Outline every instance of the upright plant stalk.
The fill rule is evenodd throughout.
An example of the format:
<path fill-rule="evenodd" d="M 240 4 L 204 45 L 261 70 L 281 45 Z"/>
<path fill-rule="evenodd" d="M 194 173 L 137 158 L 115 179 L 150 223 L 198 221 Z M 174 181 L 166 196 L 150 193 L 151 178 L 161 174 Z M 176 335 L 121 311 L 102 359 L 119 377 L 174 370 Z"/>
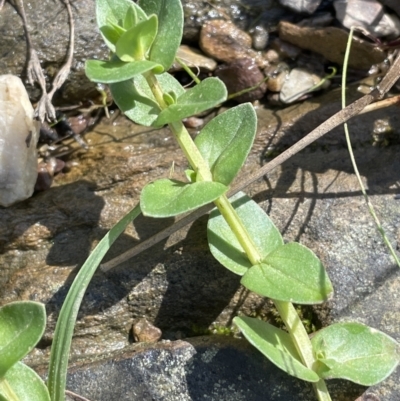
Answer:
<path fill-rule="evenodd" d="M 273 301 L 305 366 L 312 370 L 315 361 L 310 340 L 302 322 L 297 313 L 292 303 L 275 300 Z M 251 237 L 242 223 L 238 215 L 226 196 L 227 195 L 223 195 L 213 202 L 232 230 L 245 252 L 252 265 L 258 265 L 261 261 L 261 257 Z M 204 179 L 212 181 L 212 175 L 210 170 L 182 122 L 176 122 L 168 124 L 171 130 L 193 169 Z M 156 77 L 152 72 L 147 72 L 145 76 L 151 90 L 161 109 L 163 109 L 167 106 L 163 99 L 163 94 Z M 312 383 L 319 401 L 331 401 L 331 399 L 324 380 L 320 379 L 317 383 Z"/>
<path fill-rule="evenodd" d="M 244 194 L 229 202 L 226 192 L 248 156 L 256 134 L 257 117 L 253 107 L 247 103 L 228 110 L 214 118 L 204 126 L 194 142 L 182 122 L 183 119 L 216 106 L 227 99 L 227 87 L 218 79 L 210 76 L 186 91 L 176 79 L 167 73 L 173 62 L 182 38 L 183 28 L 183 10 L 180 0 L 142 0 L 139 4 L 128 0 L 96 0 L 96 12 L 98 25 L 113 56 L 109 61 L 92 60 L 86 61 L 86 74 L 95 82 L 108 83 L 115 101 L 128 118 L 141 125 L 157 127 L 168 124 L 192 168 L 188 173 L 189 183 L 171 179 L 161 179 L 146 185 L 141 192 L 140 203 L 144 215 L 157 218 L 175 216 L 213 202 L 217 208 L 210 216 L 207 227 L 209 247 L 212 254 L 222 265 L 242 277 L 241 282 L 247 289 L 273 300 L 289 333 L 264 321 L 245 316 L 236 316 L 234 321 L 246 339 L 278 367 L 295 377 L 312 383 L 319 401 L 331 401 L 324 380 L 331 378 L 346 378 L 362 385 L 374 385 L 386 378 L 399 363 L 397 348 L 400 344 L 383 333 L 356 322 L 334 324 L 320 330 L 310 340 L 298 315 L 291 302 L 302 304 L 316 304 L 326 301 L 333 292 L 333 286 L 320 260 L 311 250 L 298 243 L 286 243 L 271 220 L 257 204 Z M 398 75 L 389 72 L 370 99 L 379 97 Z M 356 104 L 359 109 L 369 102 L 369 98 Z M 336 344 L 346 344 L 346 352 L 341 348 Z M 297 145 L 304 148 L 306 142 Z M 350 118 L 345 112 L 342 117 Z"/>

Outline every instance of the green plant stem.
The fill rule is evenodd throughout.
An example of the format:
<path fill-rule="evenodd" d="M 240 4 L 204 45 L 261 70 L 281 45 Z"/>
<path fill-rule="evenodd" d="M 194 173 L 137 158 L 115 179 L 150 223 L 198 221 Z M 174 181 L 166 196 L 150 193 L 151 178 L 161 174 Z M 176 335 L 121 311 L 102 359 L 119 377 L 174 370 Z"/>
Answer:
<path fill-rule="evenodd" d="M 212 181 L 212 176 L 208 166 L 199 151 L 182 122 L 178 121 L 169 124 L 169 126 L 191 166 L 197 175 L 197 179 L 203 181 Z M 144 76 L 157 102 L 162 110 L 167 107 L 163 97 L 163 92 L 153 72 L 146 72 Z"/>
<path fill-rule="evenodd" d="M 302 322 L 291 303 L 273 300 L 286 326 L 303 362 L 308 368 L 312 369 L 315 361 L 310 340 Z M 214 201 L 214 203 L 234 233 L 244 250 L 252 265 L 258 265 L 261 261 L 261 257 L 255 245 L 239 217 L 226 196 L 226 194 Z M 212 180 L 212 176 L 208 166 L 186 129 L 180 121 L 169 125 L 177 140 L 193 169 L 204 177 L 203 174 Z M 166 107 L 163 98 L 163 94 L 155 76 L 151 71 L 145 75 L 145 77 L 156 100 L 161 99 L 163 103 L 158 103 L 162 109 Z M 319 401 L 332 401 L 323 379 L 313 385 Z"/>
<path fill-rule="evenodd" d="M 252 265 L 258 265 L 261 261 L 261 256 L 257 250 L 255 245 L 235 210 L 229 201 L 225 194 L 213 202 L 214 203 L 235 235 L 239 242 L 242 247 L 246 253 Z"/>
<path fill-rule="evenodd" d="M 305 366 L 312 370 L 315 360 L 312 350 L 312 346 L 309 337 L 301 320 L 292 303 L 275 300 L 273 301 L 278 311 L 280 316 L 284 322 L 291 338 Z M 314 389 L 319 401 L 332 401 L 324 380 L 320 379 L 319 381 L 313 384 Z"/>
<path fill-rule="evenodd" d="M 201 82 L 200 80 L 192 71 L 179 57 L 175 57 L 175 59 L 181 66 L 185 71 L 192 79 L 196 84 L 199 84 Z M 200 72 L 199 68 L 198 69 Z"/>

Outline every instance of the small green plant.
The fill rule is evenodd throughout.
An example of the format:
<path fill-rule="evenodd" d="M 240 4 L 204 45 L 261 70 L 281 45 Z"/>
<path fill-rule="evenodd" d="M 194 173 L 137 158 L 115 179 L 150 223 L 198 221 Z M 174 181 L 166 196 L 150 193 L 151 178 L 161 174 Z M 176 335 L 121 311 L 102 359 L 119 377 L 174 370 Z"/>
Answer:
<path fill-rule="evenodd" d="M 399 363 L 399 344 L 383 333 L 356 322 L 334 324 L 319 331 L 311 341 L 292 303 L 309 305 L 321 303 L 333 296 L 332 285 L 322 263 L 312 251 L 297 243 L 284 243 L 282 236 L 264 211 L 242 192 L 228 200 L 226 193 L 245 161 L 252 146 L 256 131 L 256 114 L 251 104 L 243 104 L 228 110 L 211 120 L 193 141 L 182 123 L 182 119 L 216 106 L 226 100 L 227 94 L 224 84 L 216 78 L 207 78 L 186 91 L 175 78 L 166 72 L 172 64 L 182 36 L 183 16 L 180 0 L 144 0 L 137 4 L 127 0 L 97 0 L 97 20 L 100 31 L 111 52 L 109 61 L 89 60 L 86 64 L 86 75 L 93 81 L 108 84 L 117 106 L 134 122 L 145 126 L 160 127 L 167 123 L 192 167 L 186 171 L 187 183 L 171 179 L 163 179 L 150 183 L 143 188 L 140 198 L 140 207 L 143 214 L 152 217 L 169 217 L 193 210 L 213 201 L 217 208 L 210 214 L 207 231 L 210 250 L 219 262 L 234 273 L 242 276 L 241 283 L 249 290 L 272 299 L 286 327 L 286 332 L 263 321 L 249 317 L 237 317 L 233 320 L 248 340 L 276 365 L 291 375 L 312 383 L 319 400 L 331 400 L 324 379 L 343 378 L 364 385 L 374 385 L 387 377 Z"/>
<path fill-rule="evenodd" d="M 186 91 L 167 71 L 173 62 L 182 37 L 183 15 L 180 0 L 145 0 L 137 4 L 127 0 L 96 0 L 97 23 L 111 54 L 108 61 L 91 60 L 86 63 L 86 73 L 93 81 L 109 85 L 116 103 L 132 121 L 147 126 L 158 127 L 168 124 L 192 167 L 186 171 L 187 183 L 165 178 L 149 184 L 141 192 L 140 203 L 119 221 L 98 244 L 78 273 L 69 291 L 59 315 L 52 345 L 47 387 L 35 372 L 19 361 L 39 342 L 45 328 L 46 318 L 44 306 L 34 302 L 16 302 L 0 307 L 0 401 L 64 401 L 68 359 L 74 327 L 81 302 L 92 277 L 105 254 L 127 225 L 141 213 L 153 217 L 170 217 L 196 209 L 212 201 L 217 208 L 210 214 L 207 231 L 210 250 L 219 262 L 234 273 L 242 276 L 241 282 L 246 288 L 272 300 L 287 331 L 253 317 L 237 317 L 233 320 L 247 339 L 271 361 L 289 374 L 312 383 L 319 401 L 331 400 L 324 379 L 343 378 L 364 385 L 373 385 L 385 379 L 399 363 L 399 344 L 383 333 L 358 323 L 351 322 L 334 324 L 321 330 L 310 340 L 300 317 L 292 303 L 308 305 L 321 303 L 333 296 L 333 288 L 324 267 L 312 251 L 297 243 L 284 243 L 282 236 L 264 211 L 242 192 L 228 200 L 226 193 L 247 158 L 256 133 L 256 114 L 251 104 L 242 104 L 221 114 L 210 121 L 193 141 L 182 123 L 182 119 L 216 106 L 227 99 L 226 86 L 217 78 L 207 78 Z"/>
<path fill-rule="evenodd" d="M 0 308 L 0 401 L 50 401 L 48 389 L 40 377 L 30 368 L 19 361 L 29 353 L 42 337 L 46 324 L 46 314 L 44 305 L 36 302 L 25 301 L 10 303 Z"/>

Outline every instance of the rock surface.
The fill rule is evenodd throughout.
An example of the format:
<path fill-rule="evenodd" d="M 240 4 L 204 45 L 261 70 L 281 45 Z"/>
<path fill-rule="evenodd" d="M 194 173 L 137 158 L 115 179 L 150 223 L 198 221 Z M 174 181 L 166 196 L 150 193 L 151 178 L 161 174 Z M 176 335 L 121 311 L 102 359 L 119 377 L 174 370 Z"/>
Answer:
<path fill-rule="evenodd" d="M 0 206 L 9 206 L 30 197 L 33 193 L 38 173 L 37 168 L 37 154 L 36 147 L 39 135 L 39 130 L 38 125 L 34 120 L 34 111 L 22 81 L 18 77 L 11 75 L 0 75 Z"/>
<path fill-rule="evenodd" d="M 251 49 L 252 39 L 250 35 L 240 29 L 230 21 L 220 20 L 213 20 L 206 23 L 202 28 L 200 36 L 199 44 L 202 50 L 208 55 L 219 61 L 227 63 L 231 63 L 243 58 L 254 59 L 257 64 L 261 66 L 263 65 L 263 61 L 259 54 L 255 50 Z"/>
<path fill-rule="evenodd" d="M 71 369 L 67 382 L 68 389 L 91 400 L 102 401 L 116 400 L 121 401 L 139 400 L 144 401 L 282 401 L 292 400 L 307 401 L 313 400 L 312 385 L 286 375 L 279 370 L 245 341 L 221 336 L 192 338 L 189 342 L 181 341 L 160 343 L 152 347 L 137 347 L 115 353 L 106 361 L 100 361 L 84 366 L 77 365 Z M 353 401 L 364 389 L 360 387 L 338 380 L 328 386 L 334 400 Z"/>
<path fill-rule="evenodd" d="M 243 94 L 234 98 L 238 103 L 249 102 L 261 99 L 265 95 L 267 88 L 267 84 L 263 81 L 265 77 L 252 59 L 246 58 L 238 59 L 231 63 L 222 65 L 215 71 L 215 75 L 223 81 L 227 88 L 229 95 L 234 94 L 254 86 L 258 85 L 257 88 Z"/>
<path fill-rule="evenodd" d="M 293 102 L 302 96 L 309 91 L 314 87 L 321 81 L 321 77 L 318 76 L 300 68 L 295 68 L 290 71 L 281 89 L 280 94 L 280 100 L 284 103 L 289 104 Z"/>
<path fill-rule="evenodd" d="M 329 60 L 342 65 L 343 63 L 348 36 L 347 32 L 341 29 L 334 27 L 318 28 L 300 27 L 288 22 L 281 22 L 279 25 L 279 38 L 302 48 L 307 49 L 322 55 Z M 354 37 L 352 45 L 352 50 L 349 59 L 349 66 L 359 69 L 369 69 L 372 64 L 376 64 L 382 62 L 385 58 L 385 52 L 372 44 Z"/>
<path fill-rule="evenodd" d="M 353 26 L 361 27 L 371 34 L 375 37 L 387 37 L 395 39 L 400 35 L 400 19 L 395 15 L 386 13 L 382 5 L 376 0 L 337 0 L 333 2 L 336 12 L 336 17 L 342 25 L 349 29 Z"/>
<path fill-rule="evenodd" d="M 70 74 L 66 82 L 57 93 L 58 99 L 54 100 L 60 104 L 69 104 L 76 103 L 86 98 L 97 98 L 99 95 L 94 84 L 87 79 L 84 73 L 84 61 L 91 58 L 103 59 L 107 58 L 108 51 L 98 32 L 95 17 L 95 0 L 84 0 L 76 3 L 72 8 L 75 21 L 75 40 L 74 57 Z M 28 7 L 25 3 L 28 27 L 33 45 L 37 52 L 42 65 L 49 89 L 52 80 L 63 63 L 67 53 L 69 37 L 69 27 L 66 8 L 63 2 L 55 2 L 51 0 L 31 0 Z M 10 2 L 6 2 L 0 13 L 0 29 L 1 45 L 0 71 L 20 76 L 25 82 L 26 76 L 27 48 L 21 18 Z M 41 96 L 39 87 L 28 86 L 29 97 L 36 102 Z"/>
<path fill-rule="evenodd" d="M 280 3 L 284 6 L 285 6 L 298 13 L 306 13 L 310 14 L 314 13 L 320 4 L 322 0 L 280 0 Z"/>
<path fill-rule="evenodd" d="M 30 362 L 43 360 L 47 354 L 59 309 L 77 269 L 83 263 L 89 252 L 110 226 L 135 204 L 140 190 L 146 182 L 169 175 L 173 161 L 176 178 L 182 177 L 186 164 L 167 130 L 151 131 L 128 124 L 122 119 L 117 119 L 112 123 L 106 121 L 84 137 L 92 148 L 86 153 L 79 151 L 70 159 L 76 163 L 69 173 L 54 177 L 56 186 L 22 203 L 0 211 L 1 276 L 0 297 L 1 304 L 18 299 L 31 299 L 46 302 L 49 319 L 46 333 L 41 345 L 29 358 Z M 340 127 L 310 148 L 250 187 L 247 192 L 268 212 L 287 240 L 298 240 L 312 249 L 322 259 L 334 284 L 336 296 L 330 304 L 316 308 L 318 319 L 324 323 L 350 317 L 363 320 L 399 340 L 396 312 L 400 307 L 396 294 L 399 277 L 398 268 L 393 265 L 369 216 L 352 172 L 342 133 Z M 184 230 L 107 273 L 97 272 L 87 292 L 80 312 L 73 342 L 72 355 L 98 356 L 130 346 L 131 324 L 143 317 L 162 330 L 164 339 L 175 339 L 206 332 L 211 327 L 230 326 L 232 318 L 239 312 L 269 317 L 272 305 L 262 298 L 245 292 L 239 285 L 239 279 L 218 265 L 208 252 L 205 229 L 206 219 L 202 218 Z M 400 115 L 392 108 L 365 115 L 352 121 L 350 127 L 361 174 L 367 182 L 370 194 L 380 213 L 385 229 L 394 245 L 400 241 L 400 216 L 398 202 L 393 196 L 398 193 L 398 145 L 395 141 L 385 148 L 373 147 L 371 142 L 375 119 L 390 115 L 390 122 L 395 132 L 400 130 Z M 252 154 L 244 170 L 251 172 L 258 168 L 260 159 L 267 152 L 278 151 L 295 142 L 340 107 L 339 96 L 329 95 L 288 107 L 280 111 L 258 108 L 259 131 Z M 111 250 L 107 260 L 172 223 L 171 219 L 159 220 L 140 218 L 131 225 Z M 395 375 L 375 390 L 382 393 L 400 394 Z M 371 297 L 377 297 L 373 315 L 369 304 Z M 384 295 L 385 303 L 381 304 L 377 300 Z M 357 305 L 357 316 L 353 315 L 354 305 Z"/>

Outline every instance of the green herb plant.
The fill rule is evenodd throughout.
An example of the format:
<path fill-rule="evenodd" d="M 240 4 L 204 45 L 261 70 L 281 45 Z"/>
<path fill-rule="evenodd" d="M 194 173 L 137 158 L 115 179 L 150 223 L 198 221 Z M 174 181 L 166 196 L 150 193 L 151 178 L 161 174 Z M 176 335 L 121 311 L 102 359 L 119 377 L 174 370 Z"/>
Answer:
<path fill-rule="evenodd" d="M 86 74 L 95 82 L 108 84 L 116 103 L 131 120 L 144 126 L 159 127 L 168 124 L 192 168 L 186 171 L 187 183 L 165 178 L 149 184 L 141 192 L 140 202 L 113 227 L 95 248 L 78 273 L 63 304 L 55 330 L 50 359 L 47 387 L 35 372 L 19 361 L 39 342 L 45 328 L 46 318 L 44 305 L 34 302 L 14 302 L 0 308 L 0 401 L 64 401 L 68 359 L 74 327 L 81 302 L 92 277 L 105 254 L 127 225 L 141 213 L 153 217 L 170 217 L 193 210 L 214 201 L 216 208 L 209 216 L 208 237 L 211 252 L 219 262 L 234 273 L 242 276 L 241 283 L 248 289 L 273 300 L 287 331 L 283 331 L 259 319 L 242 316 L 234 319 L 244 336 L 272 362 L 291 375 L 312 383 L 319 401 L 331 400 L 324 379 L 343 378 L 367 386 L 373 385 L 385 379 L 399 363 L 399 344 L 383 333 L 358 323 L 338 323 L 322 329 L 310 340 L 292 302 L 308 305 L 321 303 L 333 296 L 333 288 L 324 267 L 312 251 L 297 243 L 284 243 L 281 235 L 265 212 L 245 194 L 240 193 L 229 199 L 226 195 L 230 185 L 244 163 L 253 143 L 257 124 L 255 111 L 250 104 L 242 104 L 221 114 L 210 121 L 193 141 L 182 123 L 182 119 L 214 107 L 227 100 L 227 90 L 218 78 L 207 78 L 186 91 L 167 71 L 173 62 L 182 37 L 183 15 L 180 0 L 145 0 L 137 4 L 127 0 L 96 0 L 97 22 L 102 35 L 112 54 L 108 61 L 91 60 L 86 62 Z"/>
<path fill-rule="evenodd" d="M 86 62 L 86 74 L 92 81 L 108 84 L 116 104 L 133 122 L 146 126 L 159 127 L 167 124 L 192 167 L 186 171 L 187 182 L 170 179 L 163 179 L 150 183 L 143 188 L 140 198 L 140 210 L 146 216 L 158 218 L 170 217 L 193 210 L 211 202 L 217 207 L 210 215 L 207 228 L 210 251 L 219 262 L 234 273 L 242 276 L 241 283 L 248 289 L 260 295 L 272 299 L 286 327 L 287 332 L 258 319 L 242 316 L 233 320 L 247 339 L 273 363 L 291 375 L 312 383 L 318 400 L 331 400 L 324 379 L 343 378 L 367 386 L 373 385 L 385 379 L 399 363 L 399 343 L 383 333 L 357 322 L 336 323 L 321 330 L 310 340 L 292 303 L 308 305 L 322 303 L 334 295 L 332 285 L 322 263 L 312 251 L 298 243 L 284 243 L 281 235 L 266 213 L 253 201 L 242 192 L 229 199 L 226 195 L 230 185 L 243 165 L 253 144 L 257 124 L 255 111 L 249 102 L 232 108 L 211 120 L 193 141 L 183 124 L 183 119 L 219 105 L 227 99 L 227 90 L 218 78 L 207 78 L 186 90 L 168 71 L 173 62 L 182 37 L 183 25 L 183 14 L 180 0 L 143 0 L 137 4 L 127 0 L 96 0 L 97 23 L 104 40 L 110 50 L 110 59 L 106 61 L 92 60 Z"/>

